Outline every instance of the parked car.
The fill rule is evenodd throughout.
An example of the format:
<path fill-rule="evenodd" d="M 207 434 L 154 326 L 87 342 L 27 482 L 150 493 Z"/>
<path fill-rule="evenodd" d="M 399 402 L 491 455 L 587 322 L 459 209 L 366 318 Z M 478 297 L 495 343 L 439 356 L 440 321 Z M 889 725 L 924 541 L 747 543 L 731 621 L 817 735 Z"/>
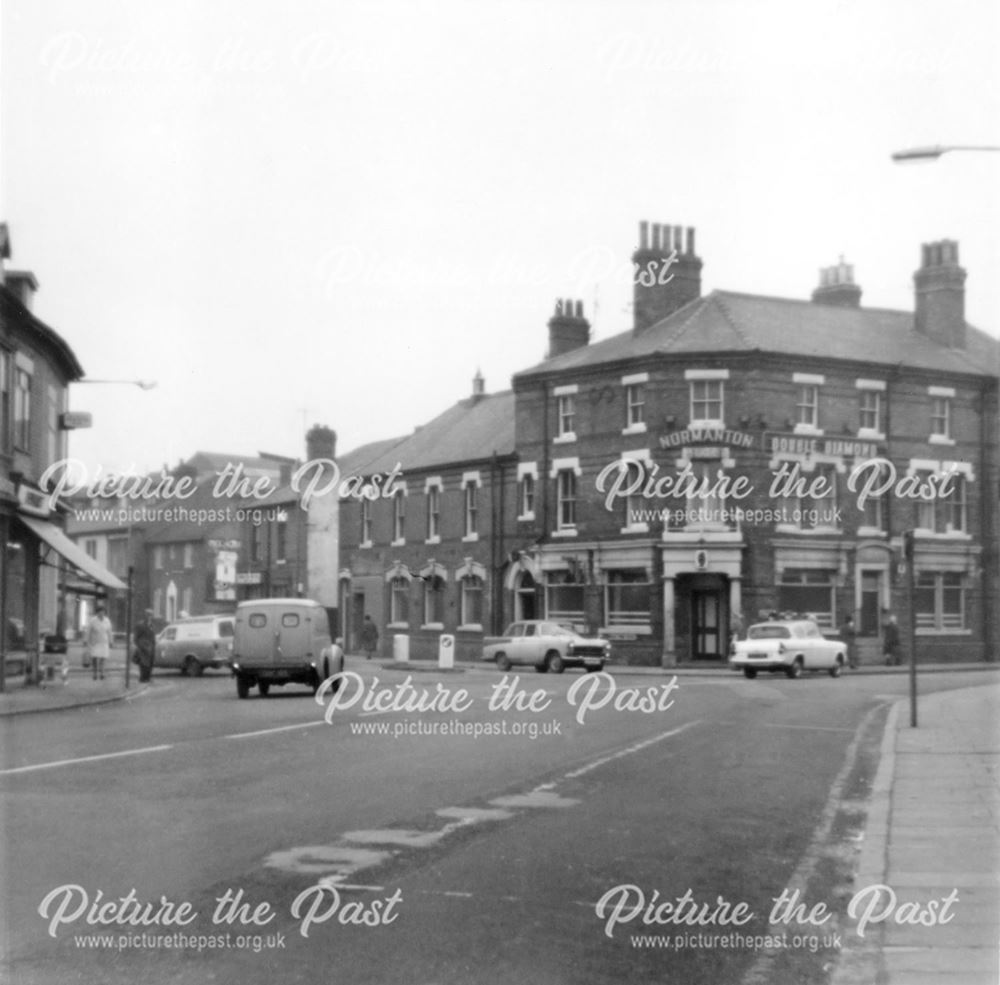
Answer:
<path fill-rule="evenodd" d="M 173 668 L 188 676 L 200 676 L 206 667 L 216 669 L 229 666 L 232 657 L 234 630 L 234 617 L 230 615 L 205 615 L 186 618 L 167 625 L 157 637 L 154 660 L 154 668 Z"/>
<path fill-rule="evenodd" d="M 798 678 L 805 670 L 825 670 L 833 677 L 838 677 L 847 662 L 846 647 L 844 641 L 824 638 L 815 621 L 808 619 L 777 619 L 751 625 L 747 632 L 747 639 L 734 642 L 731 647 L 730 662 L 734 669 L 742 669 L 745 676 L 752 679 L 761 671 L 783 672 L 790 678 Z"/>
<path fill-rule="evenodd" d="M 324 680 L 344 670 L 344 652 L 331 638 L 326 609 L 316 601 L 299 598 L 247 600 L 237 605 L 232 667 L 236 680 L 238 698 L 246 699 L 252 687 L 256 686 L 262 696 L 267 696 L 272 685 L 282 686 L 291 683 L 305 684 L 316 692 Z"/>
<path fill-rule="evenodd" d="M 566 667 L 582 667 L 589 672 L 601 671 L 611 655 L 611 643 L 604 639 L 582 637 L 571 625 L 547 620 L 523 620 L 510 624 L 502 637 L 487 637 L 484 643 L 483 660 L 495 662 L 501 671 L 508 671 L 513 665 L 532 665 L 539 672 L 562 673 Z"/>

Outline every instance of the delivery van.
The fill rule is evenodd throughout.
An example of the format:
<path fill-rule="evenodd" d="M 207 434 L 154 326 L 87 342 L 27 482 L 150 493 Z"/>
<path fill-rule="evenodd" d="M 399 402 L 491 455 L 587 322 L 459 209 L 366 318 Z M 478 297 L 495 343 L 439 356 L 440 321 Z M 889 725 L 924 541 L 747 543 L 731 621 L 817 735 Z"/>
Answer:
<path fill-rule="evenodd" d="M 247 600 L 238 604 L 235 619 L 235 634 L 231 667 L 236 678 L 238 698 L 246 699 L 251 689 L 256 686 L 261 696 L 267 696 L 271 685 L 304 684 L 316 692 L 325 679 L 342 671 L 344 666 L 343 649 L 331 640 L 327 611 L 318 602 L 299 598 Z"/>
<path fill-rule="evenodd" d="M 154 667 L 159 668 L 173 668 L 188 676 L 200 676 L 206 667 L 216 669 L 229 666 L 232 653 L 234 629 L 234 619 L 232 615 L 206 615 L 186 618 L 167 625 L 157 637 L 155 646 Z"/>

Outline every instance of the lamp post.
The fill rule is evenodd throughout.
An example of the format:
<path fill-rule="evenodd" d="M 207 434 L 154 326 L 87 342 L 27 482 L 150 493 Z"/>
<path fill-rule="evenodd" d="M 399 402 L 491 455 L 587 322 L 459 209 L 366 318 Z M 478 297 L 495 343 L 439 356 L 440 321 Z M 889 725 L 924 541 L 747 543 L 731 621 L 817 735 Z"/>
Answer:
<path fill-rule="evenodd" d="M 946 153 L 954 151 L 993 152 L 1000 151 L 1000 146 L 984 145 L 936 145 L 932 146 L 905 149 L 893 153 L 890 158 L 896 162 L 936 160 Z"/>

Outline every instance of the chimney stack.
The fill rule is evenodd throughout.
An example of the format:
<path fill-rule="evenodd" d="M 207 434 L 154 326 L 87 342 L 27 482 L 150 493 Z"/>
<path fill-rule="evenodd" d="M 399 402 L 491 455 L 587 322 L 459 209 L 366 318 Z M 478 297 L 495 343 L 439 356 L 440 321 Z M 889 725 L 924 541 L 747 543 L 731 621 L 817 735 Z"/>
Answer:
<path fill-rule="evenodd" d="M 965 348 L 966 325 L 964 308 L 966 271 L 958 265 L 958 244 L 950 239 L 922 245 L 921 266 L 914 275 L 915 291 L 915 329 L 939 344 L 954 348 Z"/>
<path fill-rule="evenodd" d="M 812 299 L 814 303 L 843 307 L 859 308 L 862 291 L 860 287 L 854 283 L 853 265 L 847 264 L 841 255 L 838 265 L 820 269 L 820 285 L 812 292 Z"/>
<path fill-rule="evenodd" d="M 472 395 L 474 402 L 485 395 L 485 381 L 480 369 L 477 370 L 472 382 Z"/>
<path fill-rule="evenodd" d="M 695 229 L 644 222 L 640 222 L 640 243 L 633 255 L 633 301 L 634 333 L 638 334 L 685 305 L 701 296 L 701 274 L 702 262 L 695 252 Z"/>
<path fill-rule="evenodd" d="M 557 300 L 554 313 L 548 322 L 549 336 L 549 349 L 547 358 L 551 358 L 587 345 L 590 338 L 590 325 L 583 315 L 583 302 L 579 300 L 574 301 L 568 300 Z"/>
<path fill-rule="evenodd" d="M 306 433 L 306 450 L 307 460 L 312 461 L 319 459 L 335 460 L 336 440 L 336 432 L 325 426 L 316 424 Z"/>
<path fill-rule="evenodd" d="M 4 286 L 17 297 L 20 302 L 27 310 L 32 311 L 34 295 L 39 285 L 34 275 L 29 271 L 7 270 L 4 275 Z"/>

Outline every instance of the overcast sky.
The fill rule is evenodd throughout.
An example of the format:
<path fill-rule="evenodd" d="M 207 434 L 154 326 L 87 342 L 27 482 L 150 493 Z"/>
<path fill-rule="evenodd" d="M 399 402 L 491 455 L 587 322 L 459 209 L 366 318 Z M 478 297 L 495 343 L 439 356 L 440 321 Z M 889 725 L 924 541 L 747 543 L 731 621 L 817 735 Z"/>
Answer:
<path fill-rule="evenodd" d="M 581 298 L 598 339 L 630 327 L 630 260 L 640 219 L 696 227 L 704 287 L 808 299 L 822 265 L 853 263 L 865 305 L 909 309 L 921 242 L 954 237 L 967 273 L 967 318 L 1000 335 L 1000 154 L 951 154 L 930 165 L 893 165 L 891 150 L 924 144 L 1000 144 L 999 5 L 990 0 L 824 2 L 719 0 L 469 2 L 205 2 L 201 0 L 3 0 L 0 190 L 14 250 L 11 267 L 32 270 L 41 284 L 34 311 L 67 339 L 91 378 L 156 379 L 158 388 L 72 385 L 71 409 L 93 411 L 94 428 L 71 436 L 70 454 L 106 468 L 171 466 L 197 450 L 302 455 L 304 426 L 320 421 L 338 430 L 340 450 L 409 431 L 469 393 L 477 367 L 493 392 L 545 355 L 548 321 L 556 297 Z"/>

